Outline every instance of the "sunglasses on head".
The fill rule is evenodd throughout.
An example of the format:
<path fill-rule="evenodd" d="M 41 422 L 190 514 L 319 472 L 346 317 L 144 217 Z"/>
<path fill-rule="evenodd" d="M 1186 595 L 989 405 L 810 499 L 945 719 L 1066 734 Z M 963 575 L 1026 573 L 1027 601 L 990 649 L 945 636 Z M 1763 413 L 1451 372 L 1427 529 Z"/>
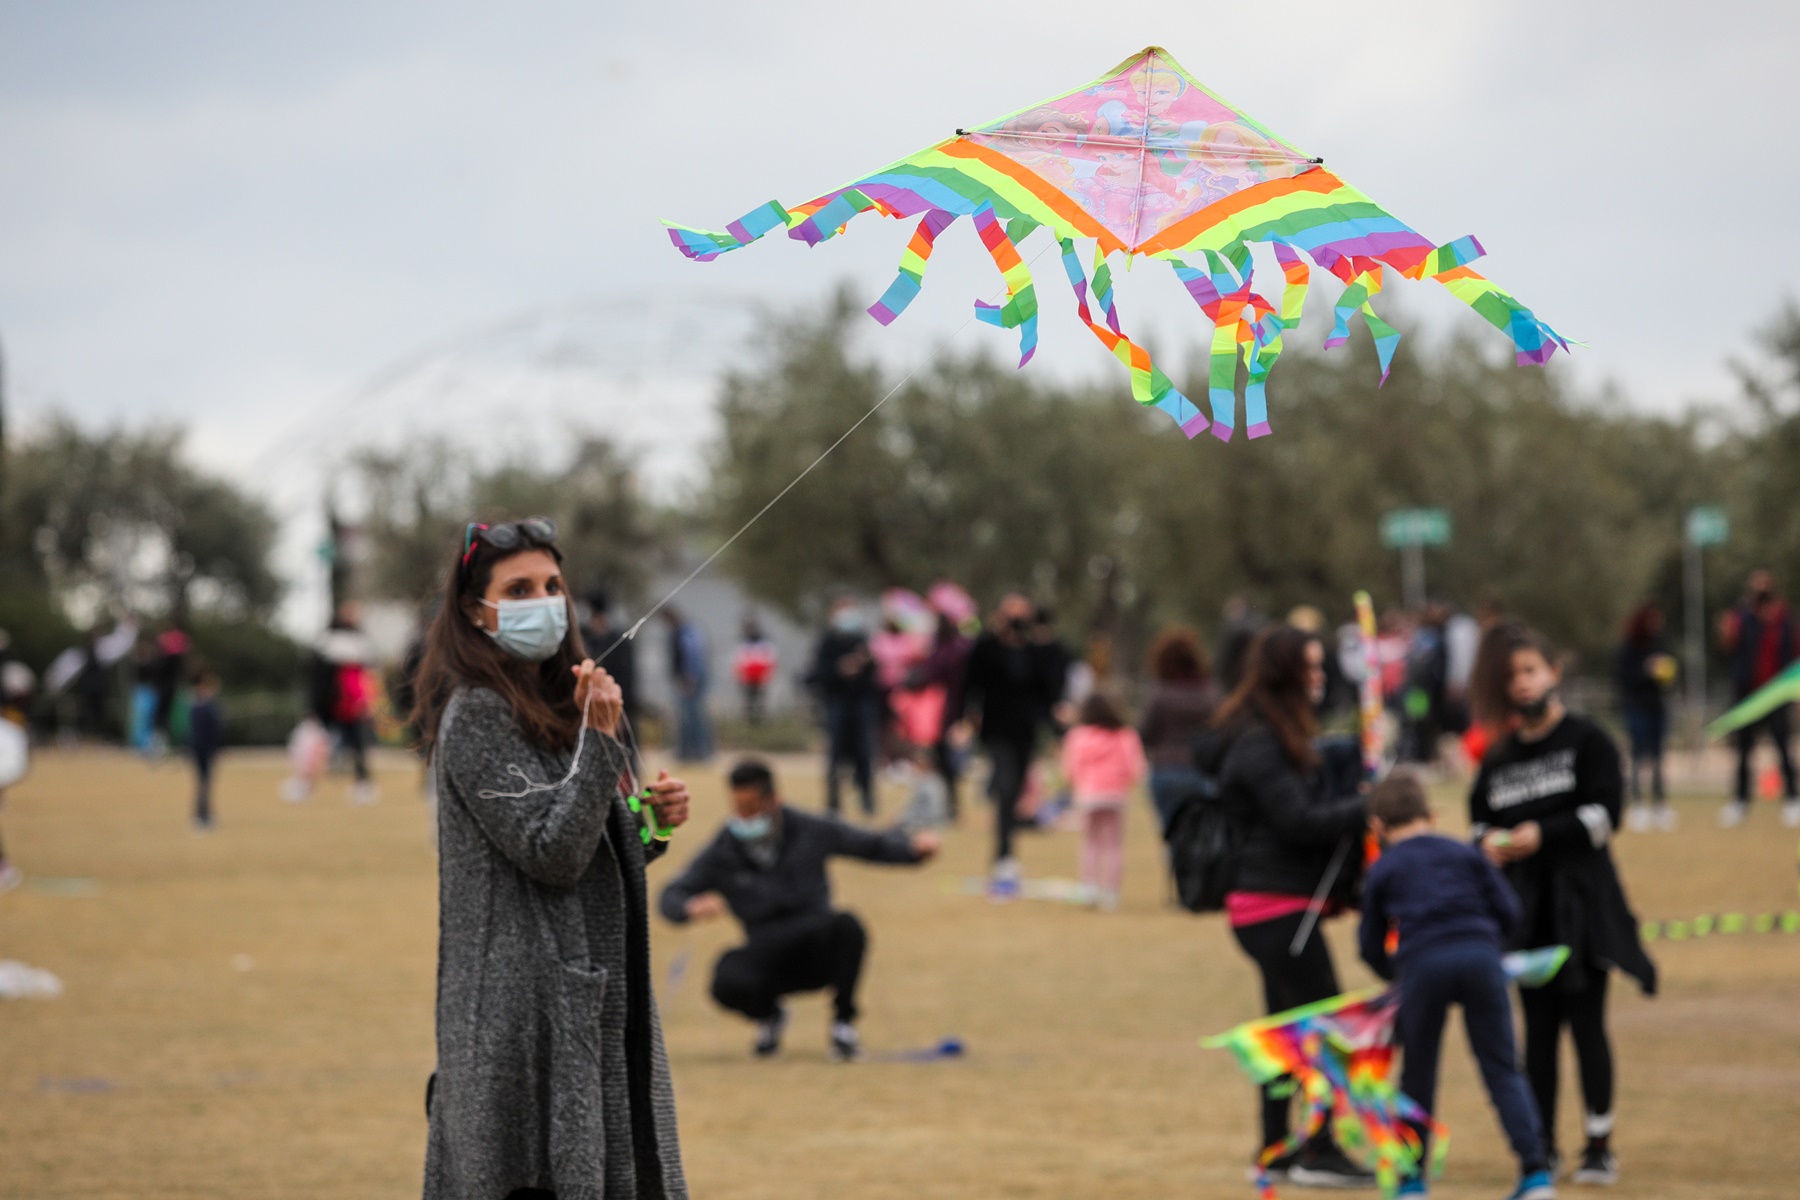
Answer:
<path fill-rule="evenodd" d="M 526 546 L 553 547 L 557 533 L 555 524 L 551 519 L 539 516 L 518 521 L 491 525 L 472 521 L 466 528 L 462 565 L 466 567 L 471 558 L 478 540 L 504 553 Z"/>

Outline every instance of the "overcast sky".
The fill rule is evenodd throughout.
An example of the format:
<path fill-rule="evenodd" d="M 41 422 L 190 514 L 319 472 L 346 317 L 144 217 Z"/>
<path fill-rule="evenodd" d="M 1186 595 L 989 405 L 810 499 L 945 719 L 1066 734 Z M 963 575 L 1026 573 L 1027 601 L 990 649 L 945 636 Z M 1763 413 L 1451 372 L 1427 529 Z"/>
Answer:
<path fill-rule="evenodd" d="M 639 326 L 691 297 L 763 295 L 781 305 L 812 303 L 845 278 L 871 300 L 890 276 L 909 230 L 870 216 L 817 250 L 776 238 L 705 266 L 669 247 L 659 216 L 714 229 L 771 197 L 796 203 L 950 133 L 1081 84 L 1147 43 L 1160 43 L 1202 80 L 1438 242 L 1474 232 L 1490 252 L 1483 269 L 1573 339 L 1583 382 L 1615 381 L 1635 402 L 1660 408 L 1732 391 L 1724 365 L 1794 285 L 1800 252 L 1788 229 L 1795 199 L 1800 11 L 1788 3 L 1417 2 L 1305 3 L 1031 2 L 574 4 L 132 2 L 65 4 L 5 0 L 0 11 L 0 325 L 17 405 L 60 405 L 92 420 L 181 419 L 206 459 L 244 475 L 298 419 L 332 422 L 369 378 L 408 354 L 525 311 L 583 301 L 589 313 L 627 312 L 617 338 L 638 348 L 639 373 L 724 361 L 663 350 Z M 928 354 L 935 338 L 1012 353 L 1012 335 L 964 325 L 971 296 L 992 291 L 992 269 L 961 225 L 902 327 L 868 339 L 899 360 Z M 1045 349 L 1032 371 L 1117 371 L 1075 319 L 1052 255 L 1039 263 Z M 1123 286 L 1126 320 L 1170 342 L 1204 336 L 1200 318 L 1157 264 L 1142 263 Z M 598 407 L 597 417 L 679 440 L 707 429 L 687 408 L 664 419 L 639 388 L 630 420 Z M 1427 327 L 1464 318 L 1438 288 L 1403 282 L 1386 295 Z M 529 425 L 530 404 L 493 405 L 438 420 Z M 1270 391 L 1280 429 L 1279 370 Z"/>

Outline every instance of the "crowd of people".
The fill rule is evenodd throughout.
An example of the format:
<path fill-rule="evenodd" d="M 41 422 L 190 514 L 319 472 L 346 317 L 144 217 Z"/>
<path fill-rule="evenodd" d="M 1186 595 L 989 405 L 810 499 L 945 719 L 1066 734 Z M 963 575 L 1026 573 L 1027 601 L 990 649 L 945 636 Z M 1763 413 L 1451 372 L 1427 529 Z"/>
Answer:
<path fill-rule="evenodd" d="M 1012 593 L 979 626 L 933 606 L 933 631 L 910 633 L 887 604 L 877 628 L 851 597 L 834 601 L 809 674 L 827 731 L 827 815 L 841 815 L 840 776 L 849 770 L 866 815 L 875 813 L 879 763 L 930 763 L 954 796 L 969 749 L 982 753 L 994 824 L 990 897 L 1018 895 L 1020 803 L 1049 738 L 1081 832 L 1081 882 L 1096 908 L 1117 906 L 1124 809 L 1143 783 L 1160 826 L 1198 796 L 1216 802 L 1234 827 L 1230 884 L 1220 905 L 1238 943 L 1259 972 L 1270 1013 L 1326 999 L 1342 990 L 1320 922 L 1361 905 L 1363 957 L 1402 988 L 1403 1088 L 1430 1118 L 1446 1008 L 1463 1006 L 1478 1067 L 1519 1165 L 1518 1198 L 1550 1197 L 1563 1162 L 1555 1137 L 1562 1031 L 1574 1041 L 1585 1137 L 1569 1169 L 1573 1182 L 1600 1185 L 1615 1181 L 1613 1059 L 1606 1018 L 1610 975 L 1619 970 L 1652 995 L 1657 981 L 1609 847 L 1616 831 L 1674 829 L 1663 766 L 1677 662 L 1664 643 L 1661 611 L 1645 603 L 1625 623 L 1612 674 L 1630 765 L 1604 726 L 1564 705 L 1561 657 L 1534 631 L 1491 610 L 1470 616 L 1444 605 L 1382 614 L 1373 647 L 1354 624 L 1327 634 L 1320 614 L 1304 608 L 1275 623 L 1234 599 L 1221 623 L 1216 676 L 1195 633 L 1170 627 L 1152 643 L 1138 721 L 1130 722 L 1121 692 L 1080 664 L 1057 636 L 1049 613 Z M 749 943 L 720 962 L 718 1001 L 759 1021 L 758 1053 L 779 1045 L 781 991 L 827 986 L 833 963 L 861 963 L 862 939 L 812 885 L 816 948 L 789 961 L 789 973 L 750 965 L 782 954 Z M 1762 571 L 1719 627 L 1737 700 L 1765 684 L 1798 657 L 1792 616 Z M 663 900 L 675 921 L 745 910 L 752 902 L 708 896 L 701 879 L 726 876 L 778 811 L 764 767 L 741 767 L 764 807 L 733 799 L 739 816 Z M 1278 1082 L 1265 1089 L 1259 1132 L 1270 1172 L 1302 1185 L 1371 1186 L 1374 1177 L 1322 1131 L 1295 1146 L 1290 1135 L 1292 1095 Z M 1380 673 L 1396 768 L 1371 794 L 1357 739 L 1321 736 L 1321 723 L 1349 711 L 1370 664 Z M 1735 825 L 1747 810 L 1752 748 L 1763 737 L 1779 747 L 1786 814 L 1796 812 L 1784 707 L 1738 734 L 1739 769 L 1721 823 Z M 1525 1043 L 1516 1054 L 1501 950 L 1570 947 L 1570 959 L 1549 985 L 1520 989 Z M 1467 781 L 1470 841 L 1439 836 L 1420 776 Z M 900 863 L 925 856 L 899 832 L 843 852 Z M 855 950 L 831 949 L 831 924 Z"/>
<path fill-rule="evenodd" d="M 1569 1178 L 1598 1186 L 1616 1180 L 1614 1058 L 1606 1024 L 1611 975 L 1620 971 L 1651 995 L 1658 981 L 1610 849 L 1617 831 L 1673 829 L 1663 762 L 1677 667 L 1654 604 L 1636 609 L 1622 632 L 1612 674 L 1630 759 L 1600 722 L 1565 705 L 1561 659 L 1538 633 L 1493 611 L 1467 615 L 1444 605 L 1382 614 L 1373 643 L 1306 607 L 1269 621 L 1242 597 L 1228 603 L 1211 655 L 1193 630 L 1173 625 L 1152 640 L 1135 711 L 1100 638 L 1079 654 L 1059 636 L 1054 613 L 1021 593 L 1003 594 L 985 617 L 961 587 L 834 600 L 805 673 L 825 736 L 824 813 L 790 804 L 768 762 L 745 758 L 730 768 L 728 819 L 650 903 L 647 871 L 688 816 L 687 784 L 664 773 L 647 781 L 633 726 L 641 705 L 632 648 L 601 593 L 573 603 L 549 520 L 469 525 L 429 624 L 404 667 L 402 700 L 434 785 L 441 869 L 437 1066 L 428 1090 L 427 1196 L 686 1195 L 668 1067 L 649 979 L 650 913 L 677 924 L 733 916 L 744 934 L 713 966 L 712 999 L 752 1023 L 757 1057 L 780 1052 L 793 994 L 829 991 L 831 1056 L 859 1059 L 858 994 L 870 938 L 861 917 L 834 904 L 826 864 L 836 856 L 902 866 L 928 862 L 968 804 L 962 788 L 978 756 L 993 827 L 987 896 L 1002 903 L 1022 894 L 1021 833 L 1054 816 L 1080 832 L 1081 897 L 1103 912 L 1120 906 L 1127 814 L 1139 795 L 1170 837 L 1197 804 L 1220 814 L 1221 916 L 1258 977 L 1270 1014 L 1328 999 L 1343 990 L 1323 923 L 1360 908 L 1360 955 L 1401 990 L 1402 1082 L 1422 1145 L 1431 1138 L 1442 1030 L 1450 1005 L 1463 1007 L 1471 1050 L 1520 1169 L 1513 1200 L 1549 1200 L 1562 1162 L 1555 1138 L 1562 1031 L 1574 1042 L 1585 1133 Z M 174 626 L 105 649 L 135 664 L 131 725 L 155 753 L 182 727 L 196 770 L 195 826 L 213 827 L 212 771 L 226 733 L 218 679 Z M 348 755 L 355 802 L 376 799 L 367 757 L 377 677 L 357 605 L 344 603 L 307 658 L 308 720 L 319 742 Z M 1296 1137 L 1291 1086 L 1265 1085 L 1257 1119 L 1258 1167 L 1303 1186 L 1372 1187 L 1375 1177 L 1324 1129 Z M 1764 571 L 1718 627 L 1736 699 L 1752 695 L 1800 657 L 1794 616 Z M 664 607 L 676 759 L 697 763 L 713 756 L 706 634 L 672 605 Z M 1742 728 L 1727 827 L 1747 818 L 1757 742 L 1776 744 L 1784 821 L 1800 824 L 1786 705 Z M 745 621 L 732 668 L 750 722 L 762 721 L 780 659 L 755 620 Z M 1524 1046 L 1516 1048 L 1502 950 L 1559 948 L 1570 956 L 1550 984 L 1519 991 Z M 1374 671 L 1387 702 L 1393 768 L 1379 783 L 1354 727 L 1356 694 Z M 1439 835 L 1424 779 L 1467 784 L 1468 839 Z M 914 797 L 898 825 L 875 830 L 885 772 Z M 295 772 L 288 799 L 310 796 L 318 766 Z M 102 662 L 96 640 L 64 688 Z M 865 823 L 845 819 L 846 773 Z M 26 706 L 0 667 L 9 714 Z"/>

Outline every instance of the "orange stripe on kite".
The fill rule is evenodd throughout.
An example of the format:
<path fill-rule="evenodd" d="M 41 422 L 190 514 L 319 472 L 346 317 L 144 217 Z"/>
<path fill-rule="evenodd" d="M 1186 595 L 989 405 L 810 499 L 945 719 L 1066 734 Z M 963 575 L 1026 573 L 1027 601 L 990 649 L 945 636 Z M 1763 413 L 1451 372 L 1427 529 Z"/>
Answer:
<path fill-rule="evenodd" d="M 1298 193 L 1328 194 L 1345 186 L 1341 180 L 1322 167 L 1292 177 L 1265 181 L 1212 204 L 1202 210 L 1170 226 L 1137 247 L 1135 253 L 1151 254 L 1185 247 L 1202 233 L 1245 211 L 1267 202 Z"/>
<path fill-rule="evenodd" d="M 947 156 L 973 159 L 992 170 L 1004 175 L 1030 193 L 1082 236 L 1098 239 L 1108 253 L 1125 249 L 1122 241 L 1100 224 L 1062 192 L 1040 176 L 1005 156 L 963 138 L 951 141 L 938 149 Z"/>

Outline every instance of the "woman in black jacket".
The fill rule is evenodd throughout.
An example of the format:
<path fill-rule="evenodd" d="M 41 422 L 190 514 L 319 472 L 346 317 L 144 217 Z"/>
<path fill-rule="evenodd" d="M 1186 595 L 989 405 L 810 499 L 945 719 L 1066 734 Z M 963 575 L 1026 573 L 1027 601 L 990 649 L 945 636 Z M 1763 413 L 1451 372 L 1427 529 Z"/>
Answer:
<path fill-rule="evenodd" d="M 1566 711 L 1556 692 L 1561 677 L 1542 638 L 1519 622 L 1504 622 L 1484 634 L 1471 683 L 1477 718 L 1492 726 L 1513 726 L 1485 756 L 1470 796 L 1470 831 L 1490 860 L 1501 867 L 1521 899 L 1524 914 L 1517 948 L 1568 945 L 1572 955 L 1550 985 L 1521 991 L 1525 1067 L 1554 1157 L 1560 1033 L 1566 1024 L 1574 1042 L 1585 1109 L 1586 1144 L 1572 1178 L 1575 1183 L 1610 1184 L 1617 1178 L 1617 1163 L 1609 1142 L 1613 1126 L 1613 1061 L 1604 1021 L 1609 973 L 1615 967 L 1632 976 L 1646 995 L 1656 992 L 1656 970 L 1639 941 L 1638 924 L 1628 905 L 1608 846 L 1620 822 L 1624 775 L 1618 751 L 1608 734 L 1592 721 Z"/>
<path fill-rule="evenodd" d="M 1319 916 L 1332 913 L 1361 859 L 1357 849 L 1366 820 L 1362 796 L 1331 796 L 1317 747 L 1315 711 L 1326 688 L 1323 647 L 1317 636 L 1284 624 L 1259 633 L 1248 653 L 1242 678 L 1215 720 L 1223 735 L 1215 761 L 1199 765 L 1219 778 L 1221 795 L 1242 834 L 1235 875 L 1225 906 L 1236 939 L 1261 972 L 1267 1012 L 1273 1013 L 1334 996 L 1341 991 L 1327 945 L 1318 930 Z M 1303 1146 L 1272 1158 L 1267 1167 L 1272 1177 L 1319 1186 L 1373 1185 L 1373 1174 L 1352 1163 L 1324 1131 Z M 1269 1154 L 1289 1139 L 1291 1095 L 1277 1083 L 1264 1088 L 1261 1118 L 1262 1148 Z"/>

